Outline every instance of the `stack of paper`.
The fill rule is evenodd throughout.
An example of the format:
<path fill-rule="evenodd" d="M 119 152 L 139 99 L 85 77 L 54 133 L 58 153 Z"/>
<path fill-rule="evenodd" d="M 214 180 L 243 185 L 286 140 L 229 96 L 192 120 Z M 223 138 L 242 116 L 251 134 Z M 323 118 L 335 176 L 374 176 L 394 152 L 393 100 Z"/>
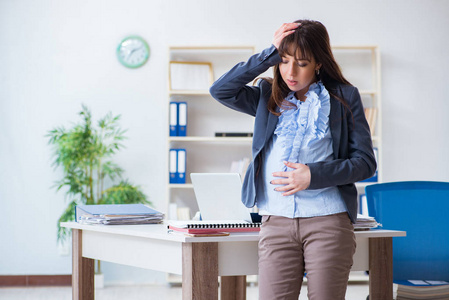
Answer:
<path fill-rule="evenodd" d="M 398 285 L 397 295 L 396 299 L 400 300 L 419 299 L 427 299 L 440 300 L 449 299 L 449 282 L 445 281 L 432 281 L 428 280 L 424 281 L 420 280 L 409 280 L 409 282 L 415 284 L 421 285 L 419 286 Z"/>
<path fill-rule="evenodd" d="M 358 213 L 356 222 L 354 225 L 354 229 L 357 230 L 367 230 L 371 228 L 375 228 L 382 225 L 378 223 L 377 222 L 374 217 L 367 216 L 359 214 Z"/>
<path fill-rule="evenodd" d="M 113 205 L 77 205 L 75 211 L 75 215 L 76 221 L 82 224 L 95 224 L 114 225 L 137 224 L 156 224 L 162 222 L 164 215 L 161 213 L 142 204 L 117 204 Z"/>

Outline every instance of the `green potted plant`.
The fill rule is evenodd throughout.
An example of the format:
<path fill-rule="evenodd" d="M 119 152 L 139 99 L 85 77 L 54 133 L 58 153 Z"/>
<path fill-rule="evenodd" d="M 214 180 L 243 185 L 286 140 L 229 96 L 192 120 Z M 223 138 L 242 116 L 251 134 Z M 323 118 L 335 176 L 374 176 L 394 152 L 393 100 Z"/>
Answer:
<path fill-rule="evenodd" d="M 62 242 L 68 239 L 70 235 L 70 230 L 60 226 L 60 222 L 75 221 L 75 206 L 81 204 L 123 204 L 136 203 L 151 204 L 140 188 L 131 184 L 128 180 L 123 178 L 123 169 L 112 161 L 113 155 L 123 148 L 123 143 L 125 130 L 121 129 L 118 123 L 121 115 L 114 116 L 110 113 L 98 121 L 97 126 L 92 125 L 92 115 L 88 108 L 83 105 L 80 114 L 82 121 L 67 129 L 62 126 L 49 131 L 47 136 L 54 151 L 53 155 L 55 168 L 61 168 L 63 172 L 63 178 L 55 183 L 57 191 L 65 188 L 67 207 L 59 219 L 57 235 L 58 242 Z M 101 273 L 100 261 L 97 261 L 97 273 Z"/>

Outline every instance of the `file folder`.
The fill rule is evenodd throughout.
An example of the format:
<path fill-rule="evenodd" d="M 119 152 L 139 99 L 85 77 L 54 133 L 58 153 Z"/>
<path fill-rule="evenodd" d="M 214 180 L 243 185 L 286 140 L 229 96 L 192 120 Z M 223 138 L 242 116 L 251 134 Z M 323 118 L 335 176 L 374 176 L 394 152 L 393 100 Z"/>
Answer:
<path fill-rule="evenodd" d="M 185 102 L 178 102 L 178 136 L 186 136 L 187 124 L 187 103 Z"/>
<path fill-rule="evenodd" d="M 178 149 L 177 152 L 177 174 L 178 176 L 177 183 L 181 184 L 185 184 L 186 182 L 186 150 L 184 149 Z"/>
<path fill-rule="evenodd" d="M 175 149 L 170 149 L 169 154 L 169 183 L 172 184 L 177 183 L 178 176 L 177 175 L 177 150 Z"/>
<path fill-rule="evenodd" d="M 177 136 L 178 128 L 178 106 L 176 102 L 172 102 L 170 103 L 169 112 L 169 122 L 170 132 L 170 136 Z"/>

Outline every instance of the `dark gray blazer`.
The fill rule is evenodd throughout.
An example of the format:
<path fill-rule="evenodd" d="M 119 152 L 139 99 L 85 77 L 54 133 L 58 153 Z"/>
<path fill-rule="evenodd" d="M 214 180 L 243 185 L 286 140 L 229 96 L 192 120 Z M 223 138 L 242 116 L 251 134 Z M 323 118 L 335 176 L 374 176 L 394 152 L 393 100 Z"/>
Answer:
<path fill-rule="evenodd" d="M 346 205 L 351 221 L 355 222 L 357 215 L 357 191 L 354 183 L 363 180 L 372 176 L 376 169 L 376 164 L 369 127 L 365 117 L 360 95 L 356 87 L 336 83 L 333 87 L 325 86 L 329 91 L 344 99 L 349 104 L 352 114 L 336 99 L 332 95 L 330 99 L 331 107 L 329 121 L 333 143 L 334 161 L 308 163 L 311 174 L 311 182 L 308 189 L 319 189 L 332 186 L 337 186 Z M 254 133 L 252 147 L 253 158 L 245 177 L 242 192 L 242 202 L 248 207 L 252 207 L 257 203 L 256 186 L 262 183 L 264 179 L 257 175 L 261 164 L 261 152 L 273 134 L 278 118 L 267 110 L 267 103 L 271 94 L 271 85 L 264 80 L 260 80 L 258 86 L 248 86 L 247 84 L 271 67 L 283 61 L 274 45 L 253 56 L 246 62 L 239 63 L 215 82 L 210 89 L 211 95 L 222 104 L 233 109 L 255 117 Z"/>

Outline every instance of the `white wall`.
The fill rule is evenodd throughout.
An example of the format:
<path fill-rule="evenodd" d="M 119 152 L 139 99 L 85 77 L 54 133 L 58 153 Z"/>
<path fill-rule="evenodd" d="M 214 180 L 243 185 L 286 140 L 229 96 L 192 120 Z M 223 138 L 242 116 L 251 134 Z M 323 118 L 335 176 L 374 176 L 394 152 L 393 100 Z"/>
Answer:
<path fill-rule="evenodd" d="M 122 126 L 128 129 L 126 147 L 117 157 L 117 161 L 126 171 L 126 176 L 144 189 L 157 209 L 164 210 L 165 180 L 160 174 L 166 174 L 166 137 L 167 95 L 166 74 L 167 46 L 172 45 L 255 45 L 258 51 L 270 45 L 273 33 L 281 23 L 301 18 L 320 19 L 327 27 L 333 44 L 378 44 L 382 52 L 384 181 L 409 180 L 434 180 L 449 181 L 448 137 L 445 133 L 449 128 L 447 86 L 449 20 L 447 16 L 449 2 L 436 0 L 350 1 L 320 1 L 312 0 L 266 1 L 221 1 L 141 0 L 77 1 L 22 0 L 18 1 L 0 1 L 0 168 L 0 275 L 39 274 L 67 274 L 71 272 L 71 258 L 60 255 L 56 243 L 56 222 L 65 205 L 63 193 L 57 193 L 51 187 L 61 174 L 50 167 L 52 153 L 44 134 L 54 127 L 76 121 L 82 103 L 89 106 L 97 118 L 109 111 L 122 115 Z M 135 70 L 125 69 L 117 61 L 115 52 L 118 42 L 128 34 L 139 34 L 147 40 L 151 49 L 150 61 L 143 67 Z M 107 283 L 163 282 L 165 277 L 160 273 L 103 264 Z"/>

